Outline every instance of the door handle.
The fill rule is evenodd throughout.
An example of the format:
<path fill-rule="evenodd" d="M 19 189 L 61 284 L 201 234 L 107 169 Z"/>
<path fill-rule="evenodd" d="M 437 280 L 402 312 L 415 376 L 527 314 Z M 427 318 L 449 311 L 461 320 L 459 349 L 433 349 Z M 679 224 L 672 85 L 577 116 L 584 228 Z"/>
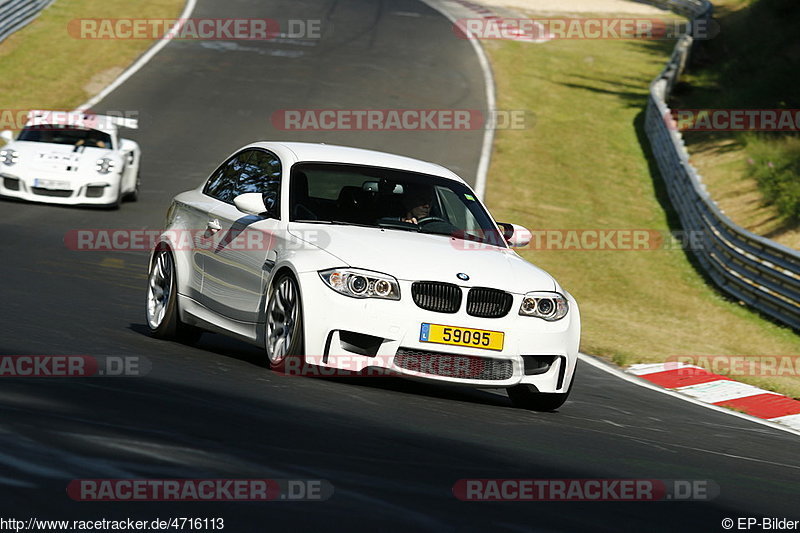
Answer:
<path fill-rule="evenodd" d="M 212 233 L 218 231 L 221 229 L 221 225 L 218 219 L 216 219 L 208 221 L 207 225 L 208 231 L 209 229 Z"/>

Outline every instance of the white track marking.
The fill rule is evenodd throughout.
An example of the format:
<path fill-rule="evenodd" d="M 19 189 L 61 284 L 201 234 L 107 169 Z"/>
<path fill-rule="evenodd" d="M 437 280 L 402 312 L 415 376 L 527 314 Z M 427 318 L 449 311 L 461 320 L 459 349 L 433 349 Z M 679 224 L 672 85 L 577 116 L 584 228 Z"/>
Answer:
<path fill-rule="evenodd" d="M 788 426 L 800 431 L 800 414 L 795 414 L 769 419 L 773 421 L 784 425 Z"/>
<path fill-rule="evenodd" d="M 668 389 L 661 388 L 645 380 L 626 373 L 618 368 L 589 355 L 583 354 L 579 354 L 579 359 L 585 363 L 633 384 L 712 410 L 759 424 L 796 435 L 800 436 L 800 428 L 789 427 L 771 421 L 758 418 L 742 413 L 704 402 Z"/>
<path fill-rule="evenodd" d="M 494 129 L 493 125 L 485 130 L 483 140 L 474 189 L 479 198 L 483 200 L 485 192 L 488 172 L 490 163 L 494 137 Z M 494 113 L 496 104 L 495 86 L 491 67 L 485 52 L 478 39 L 467 39 L 478 57 L 479 64 L 483 73 L 487 103 L 488 114 Z M 438 5 L 434 0 L 419 0 L 443 15 L 455 25 L 458 19 L 443 7 Z M 487 124 L 490 118 L 487 117 Z"/>
<path fill-rule="evenodd" d="M 660 363 L 638 364 L 631 365 L 626 372 L 636 375 L 646 375 L 665 371 L 690 368 L 703 370 L 701 367 L 679 362 L 672 362 L 668 363 Z"/>
<path fill-rule="evenodd" d="M 736 381 L 726 380 L 721 379 L 714 381 L 681 387 L 674 389 L 675 391 L 685 394 L 702 401 L 710 403 L 715 403 L 753 396 L 763 394 L 772 394 L 779 396 L 775 393 L 761 389 L 757 387 Z"/>
<path fill-rule="evenodd" d="M 76 111 L 85 111 L 98 103 L 121 85 L 142 68 L 162 49 L 173 39 L 163 36 L 160 40 L 149 49 L 132 65 L 110 84 L 99 93 L 77 108 Z M 185 19 L 190 17 L 197 4 L 197 0 L 187 0 L 183 11 L 179 17 L 181 19 Z"/>

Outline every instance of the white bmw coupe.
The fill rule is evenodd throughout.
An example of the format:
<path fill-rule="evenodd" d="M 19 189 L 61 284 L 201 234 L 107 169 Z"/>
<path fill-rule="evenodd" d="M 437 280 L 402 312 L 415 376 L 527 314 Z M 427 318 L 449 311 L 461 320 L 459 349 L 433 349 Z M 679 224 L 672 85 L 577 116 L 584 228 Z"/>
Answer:
<path fill-rule="evenodd" d="M 0 195 L 24 200 L 69 205 L 98 205 L 117 208 L 123 199 L 133 200 L 138 199 L 141 152 L 137 142 L 119 137 L 118 127 L 137 128 L 137 120 L 76 112 L 46 111 L 31 111 L 25 126 L 15 140 L 10 130 L 2 131 L 2 138 L 8 143 L 0 149 Z"/>
<path fill-rule="evenodd" d="M 167 213 L 167 226 L 155 246 L 149 264 L 146 319 L 155 337 L 193 339 L 203 330 L 224 333 L 263 347 L 269 367 L 285 372 L 301 369 L 379 372 L 484 388 L 506 388 L 514 405 L 535 410 L 554 410 L 565 402 L 573 384 L 580 340 L 580 318 L 577 303 L 550 275 L 523 259 L 511 248 L 527 245 L 531 234 L 520 226 L 496 223 L 468 185 L 458 175 L 438 165 L 396 155 L 353 148 L 308 143 L 258 142 L 240 149 L 221 164 L 202 185 L 175 197 Z"/>

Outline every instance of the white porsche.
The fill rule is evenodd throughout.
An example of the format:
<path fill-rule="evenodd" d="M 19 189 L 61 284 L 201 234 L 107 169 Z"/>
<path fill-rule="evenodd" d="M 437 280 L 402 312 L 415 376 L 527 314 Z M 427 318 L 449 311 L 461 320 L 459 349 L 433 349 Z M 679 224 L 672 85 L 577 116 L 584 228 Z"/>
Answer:
<path fill-rule="evenodd" d="M 141 150 L 136 142 L 118 137 L 118 127 L 137 128 L 137 120 L 76 112 L 44 111 L 31 111 L 25 126 L 15 140 L 10 130 L 2 131 L 2 138 L 8 143 L 0 149 L 0 195 L 24 200 L 69 205 L 100 205 L 117 208 L 123 199 L 135 201 L 138 197 Z"/>
<path fill-rule="evenodd" d="M 549 274 L 521 258 L 511 247 L 525 246 L 531 234 L 520 226 L 496 223 L 468 185 L 459 176 L 439 165 L 381 152 L 311 143 L 258 142 L 241 148 L 221 164 L 199 188 L 177 195 L 168 210 L 166 230 L 161 234 L 150 258 L 146 304 L 146 321 L 155 337 L 193 339 L 203 330 L 228 334 L 263 347 L 269 367 L 288 373 L 301 369 L 355 372 L 379 370 L 392 374 L 484 388 L 506 388 L 514 405 L 535 410 L 554 410 L 565 402 L 573 384 L 580 339 L 580 318 L 577 302 Z"/>

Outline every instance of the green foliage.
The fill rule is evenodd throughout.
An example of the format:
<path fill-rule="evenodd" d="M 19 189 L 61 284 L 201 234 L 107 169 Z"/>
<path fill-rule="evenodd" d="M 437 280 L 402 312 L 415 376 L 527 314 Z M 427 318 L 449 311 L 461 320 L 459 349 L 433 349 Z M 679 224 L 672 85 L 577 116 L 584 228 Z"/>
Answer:
<path fill-rule="evenodd" d="M 800 138 L 794 137 L 773 138 L 765 136 L 760 136 L 749 142 L 747 151 L 750 156 L 748 160 L 748 176 L 755 178 L 764 196 L 766 201 L 775 205 L 781 215 L 794 221 L 800 221 Z"/>
<path fill-rule="evenodd" d="M 714 0 L 720 34 L 703 43 L 695 55 L 695 67 L 683 79 L 682 93 L 676 96 L 672 108 L 697 109 L 711 108 L 750 109 L 800 109 L 800 93 L 797 89 L 800 69 L 800 0 Z M 773 205 L 787 222 L 800 222 L 800 141 L 794 134 L 773 132 L 761 135 L 734 132 L 729 135 L 739 144 L 747 144 L 748 164 L 747 177 L 755 178 L 767 204 Z"/>

